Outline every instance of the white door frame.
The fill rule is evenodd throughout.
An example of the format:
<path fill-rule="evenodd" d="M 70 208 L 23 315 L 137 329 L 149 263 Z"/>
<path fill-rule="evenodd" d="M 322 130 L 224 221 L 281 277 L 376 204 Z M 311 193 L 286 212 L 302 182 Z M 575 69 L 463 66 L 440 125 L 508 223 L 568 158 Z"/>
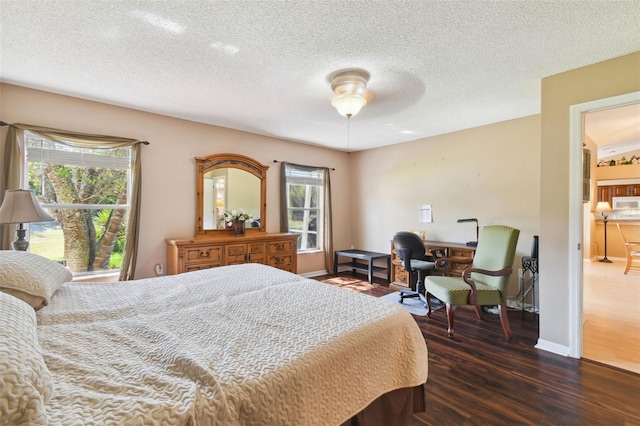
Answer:
<path fill-rule="evenodd" d="M 640 102 L 640 91 L 630 93 L 613 97 L 601 99 L 570 106 L 570 157 L 569 222 L 569 272 L 568 276 L 569 280 L 569 356 L 575 358 L 581 358 L 583 347 L 583 252 L 582 248 L 583 234 L 583 223 L 584 211 L 582 197 L 583 120 L 583 115 L 588 112 L 606 109 Z M 597 192 L 591 196 L 597 196 Z"/>

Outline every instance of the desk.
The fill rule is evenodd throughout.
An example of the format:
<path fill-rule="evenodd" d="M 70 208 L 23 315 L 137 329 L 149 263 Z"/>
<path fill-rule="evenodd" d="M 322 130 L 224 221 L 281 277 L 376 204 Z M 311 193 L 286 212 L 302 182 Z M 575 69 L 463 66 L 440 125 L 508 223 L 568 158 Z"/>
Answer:
<path fill-rule="evenodd" d="M 334 258 L 334 275 L 337 275 L 339 266 L 349 266 L 355 274 L 355 270 L 368 270 L 368 281 L 372 283 L 374 272 L 387 271 L 387 281 L 390 282 L 390 274 L 391 266 L 390 255 L 385 253 L 380 253 L 354 249 L 346 250 L 335 251 Z M 373 265 L 373 261 L 377 259 L 386 259 L 387 266 L 385 267 Z M 339 257 L 347 257 L 353 259 L 349 262 L 343 263 L 338 263 Z M 358 262 L 358 260 L 363 260 L 368 263 L 364 263 Z"/>
<path fill-rule="evenodd" d="M 465 267 L 469 266 L 469 259 L 473 259 L 475 253 L 476 247 L 467 245 L 463 243 L 448 242 L 429 240 L 422 240 L 428 255 L 430 249 L 438 248 L 443 250 L 448 258 L 460 259 L 460 263 L 453 263 L 450 265 L 452 273 L 460 274 Z M 391 279 L 390 283 L 402 287 L 410 287 L 408 279 L 409 275 L 402 265 L 402 263 L 395 252 L 395 247 L 391 239 Z"/>

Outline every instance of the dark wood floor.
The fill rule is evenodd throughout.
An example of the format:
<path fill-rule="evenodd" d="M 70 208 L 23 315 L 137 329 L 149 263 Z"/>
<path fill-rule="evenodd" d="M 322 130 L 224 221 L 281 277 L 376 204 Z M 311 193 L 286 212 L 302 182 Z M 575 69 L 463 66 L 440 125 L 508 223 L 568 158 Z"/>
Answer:
<path fill-rule="evenodd" d="M 443 309 L 433 312 L 431 319 L 424 316 L 414 316 L 425 338 L 429 352 L 429 376 L 426 386 L 427 411 L 414 416 L 413 425 L 640 425 L 640 375 L 591 362 L 564 357 L 534 348 L 538 337 L 537 319 L 529 313 L 523 321 L 520 311 L 509 311 L 509 317 L 513 335 L 510 340 L 504 336 L 497 315 L 486 314 L 483 321 L 477 319 L 473 311 L 459 307 L 456 311 L 455 335 L 449 339 L 446 330 L 446 314 Z M 324 275 L 315 279 L 379 297 L 393 291 L 381 280 L 376 279 L 373 285 L 369 284 L 364 275 L 353 276 L 347 272 L 337 277 Z"/>

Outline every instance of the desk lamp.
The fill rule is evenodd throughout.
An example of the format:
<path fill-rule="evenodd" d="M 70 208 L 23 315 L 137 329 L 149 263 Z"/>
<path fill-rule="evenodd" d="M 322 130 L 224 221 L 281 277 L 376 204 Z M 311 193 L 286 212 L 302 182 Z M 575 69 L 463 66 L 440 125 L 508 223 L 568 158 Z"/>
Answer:
<path fill-rule="evenodd" d="M 468 218 L 464 219 L 459 219 L 458 218 L 457 223 L 476 222 L 476 240 L 467 242 L 466 245 L 469 246 L 476 247 L 478 243 L 479 235 L 479 227 L 477 218 Z"/>
<path fill-rule="evenodd" d="M 17 238 L 12 244 L 14 250 L 27 251 L 29 245 L 29 241 L 25 240 L 26 231 L 23 225 L 25 223 L 51 221 L 55 220 L 42 208 L 32 192 L 28 190 L 6 190 L 5 197 L 0 209 L 0 224 L 20 224 L 16 231 Z"/>
<path fill-rule="evenodd" d="M 600 262 L 607 263 L 613 263 L 607 257 L 607 225 L 609 213 L 613 210 L 608 202 L 598 202 L 596 206 L 596 213 L 602 214 L 604 227 L 604 258 L 600 260 Z"/>

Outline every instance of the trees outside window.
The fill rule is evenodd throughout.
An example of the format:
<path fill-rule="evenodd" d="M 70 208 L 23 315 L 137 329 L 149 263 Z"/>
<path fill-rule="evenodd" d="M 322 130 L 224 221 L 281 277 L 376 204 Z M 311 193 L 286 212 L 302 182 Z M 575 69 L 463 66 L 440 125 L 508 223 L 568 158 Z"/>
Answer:
<path fill-rule="evenodd" d="M 324 187 L 322 171 L 307 171 L 288 167 L 286 175 L 287 213 L 289 228 L 289 232 L 299 233 L 298 246 L 298 252 L 317 250 L 322 250 L 321 239 L 317 236 L 322 235 L 323 195 Z"/>
<path fill-rule="evenodd" d="M 130 205 L 129 200 L 131 173 L 131 151 L 130 147 L 109 149 L 79 148 L 48 140 L 25 131 L 27 150 L 27 179 L 29 187 L 37 196 L 41 204 L 55 218 L 55 222 L 30 225 L 30 246 L 32 252 L 59 261 L 64 261 L 73 274 L 97 273 L 120 268 L 124 246 L 127 213 Z"/>

